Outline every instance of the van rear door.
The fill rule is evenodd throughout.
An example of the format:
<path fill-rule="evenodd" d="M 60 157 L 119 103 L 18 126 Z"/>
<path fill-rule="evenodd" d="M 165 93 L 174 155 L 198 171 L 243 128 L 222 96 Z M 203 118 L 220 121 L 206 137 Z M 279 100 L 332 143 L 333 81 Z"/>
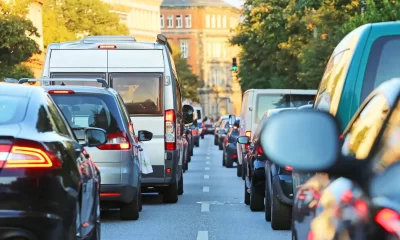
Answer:
<path fill-rule="evenodd" d="M 153 166 L 153 174 L 144 175 L 144 177 L 164 177 L 164 154 L 165 150 L 164 137 L 164 83 L 163 79 L 164 73 L 164 63 L 162 50 L 156 49 L 150 50 L 108 50 L 108 70 L 110 83 L 110 87 L 114 88 L 120 95 L 124 101 L 136 131 L 143 130 L 147 130 L 153 133 L 153 137 L 151 141 L 143 143 L 143 146 Z"/>

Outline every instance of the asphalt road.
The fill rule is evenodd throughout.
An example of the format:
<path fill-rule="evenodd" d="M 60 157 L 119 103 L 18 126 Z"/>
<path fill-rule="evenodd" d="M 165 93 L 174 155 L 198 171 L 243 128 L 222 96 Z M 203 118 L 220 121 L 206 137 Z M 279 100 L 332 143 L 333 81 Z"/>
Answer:
<path fill-rule="evenodd" d="M 176 204 L 162 204 L 160 195 L 152 194 L 143 195 L 144 205 L 138 221 L 119 221 L 119 213 L 115 211 L 102 212 L 102 239 L 109 240 L 129 240 L 133 239 L 154 240 L 168 239 L 173 240 L 237 240 L 250 240 L 269 239 L 273 240 L 290 239 L 290 231 L 273 231 L 270 226 L 264 219 L 264 212 L 251 212 L 248 206 L 243 203 L 244 188 L 242 179 L 236 176 L 236 168 L 228 169 L 222 166 L 222 151 L 218 150 L 218 147 L 213 145 L 213 137 L 208 135 L 200 143 L 200 147 L 194 149 L 194 155 L 189 165 L 189 169 L 184 175 L 184 193 Z"/>

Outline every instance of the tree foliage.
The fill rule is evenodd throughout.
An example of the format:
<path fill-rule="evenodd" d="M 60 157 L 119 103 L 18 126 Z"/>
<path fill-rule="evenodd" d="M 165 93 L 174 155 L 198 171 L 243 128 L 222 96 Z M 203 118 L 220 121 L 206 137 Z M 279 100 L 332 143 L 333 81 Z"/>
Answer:
<path fill-rule="evenodd" d="M 395 0 L 367 0 L 364 6 L 357 0 L 245 0 L 243 15 L 244 19 L 234 30 L 234 35 L 230 40 L 231 44 L 241 47 L 239 74 L 243 91 L 250 88 L 308 88 L 317 89 L 327 62 L 334 48 L 345 35 L 354 29 L 364 24 L 369 23 L 398 20 L 400 19 L 400 2 Z"/>
<path fill-rule="evenodd" d="M 45 3 L 43 10 L 44 46 L 46 47 L 53 42 L 72 41 L 87 35 L 127 35 L 130 34 L 126 25 L 120 23 L 120 20 L 117 14 L 110 12 L 111 8 L 109 4 L 105 3 L 100 0 L 50 0 Z"/>
<path fill-rule="evenodd" d="M 185 99 L 190 99 L 195 102 L 199 102 L 199 96 L 197 90 L 197 88 L 201 88 L 202 87 L 202 83 L 197 75 L 193 74 L 191 68 L 186 59 L 181 57 L 181 53 L 178 47 L 174 46 L 172 46 L 173 54 L 173 58 L 175 65 L 177 73 L 177 75 L 181 84 L 182 92 L 182 97 Z"/>
<path fill-rule="evenodd" d="M 40 52 L 39 47 L 36 42 L 31 38 L 35 37 L 39 37 L 37 30 L 29 19 L 28 21 L 25 16 L 28 12 L 28 7 L 31 2 L 27 0 L 17 0 L 9 4 L 2 1 L 0 3 L 0 80 L 4 78 L 9 78 L 32 77 L 32 72 L 27 68 L 20 64 L 26 61 L 35 54 Z"/>

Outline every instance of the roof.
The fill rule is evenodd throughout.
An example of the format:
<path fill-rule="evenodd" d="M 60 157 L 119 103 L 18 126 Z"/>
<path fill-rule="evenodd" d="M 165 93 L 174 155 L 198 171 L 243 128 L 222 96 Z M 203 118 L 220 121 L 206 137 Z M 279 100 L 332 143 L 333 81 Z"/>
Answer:
<path fill-rule="evenodd" d="M 70 86 L 51 85 L 53 86 L 42 86 L 46 91 L 53 90 L 73 90 L 74 92 L 83 93 L 90 93 L 107 94 L 111 94 L 112 90 L 111 88 L 98 87 L 88 86 L 68 85 Z"/>
<path fill-rule="evenodd" d="M 44 90 L 40 88 L 35 86 L 20 84 L 4 83 L 0 83 L 0 95 L 2 96 L 6 96 L 25 97 L 29 97 L 33 91 L 42 91 Z"/>
<path fill-rule="evenodd" d="M 236 7 L 222 0 L 163 0 L 161 7 L 177 7 L 206 6 L 226 7 L 231 7 L 236 8 Z"/>

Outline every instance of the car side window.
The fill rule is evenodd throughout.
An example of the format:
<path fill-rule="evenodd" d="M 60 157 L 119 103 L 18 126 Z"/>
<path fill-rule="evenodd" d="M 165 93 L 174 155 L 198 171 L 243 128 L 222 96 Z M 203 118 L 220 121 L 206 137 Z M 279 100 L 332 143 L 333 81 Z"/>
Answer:
<path fill-rule="evenodd" d="M 130 133 L 132 136 L 134 142 L 136 142 L 136 137 L 134 129 L 134 127 L 128 113 L 128 111 L 123 101 L 122 97 L 118 94 L 116 95 L 117 101 L 119 106 L 122 111 L 125 124 L 128 124 L 129 129 Z"/>
<path fill-rule="evenodd" d="M 379 172 L 383 172 L 387 168 L 392 165 L 396 163 L 400 160 L 400 101 L 397 101 L 397 103 L 393 110 L 391 115 L 385 125 L 385 129 L 380 138 L 376 148 L 377 152 L 373 158 L 372 157 L 374 171 Z"/>
<path fill-rule="evenodd" d="M 72 138 L 75 138 L 66 122 L 66 120 L 62 114 L 58 109 L 56 105 L 53 101 L 49 95 L 47 95 L 47 107 L 50 114 L 50 117 L 53 122 L 53 124 L 57 133 L 64 136 Z"/>
<path fill-rule="evenodd" d="M 345 131 L 344 136 L 344 143 L 342 147 L 342 154 L 346 156 L 354 156 L 357 160 L 362 160 L 366 159 L 369 155 L 373 145 L 375 142 L 377 137 L 383 126 L 383 124 L 389 112 L 390 108 L 386 98 L 382 95 L 378 94 L 371 98 L 366 105 L 365 104 L 361 111 L 356 112 L 357 115 Z"/>
<path fill-rule="evenodd" d="M 178 112 L 181 112 L 182 110 L 182 99 L 180 86 L 178 82 L 176 80 L 176 92 L 177 102 L 178 108 Z"/>

